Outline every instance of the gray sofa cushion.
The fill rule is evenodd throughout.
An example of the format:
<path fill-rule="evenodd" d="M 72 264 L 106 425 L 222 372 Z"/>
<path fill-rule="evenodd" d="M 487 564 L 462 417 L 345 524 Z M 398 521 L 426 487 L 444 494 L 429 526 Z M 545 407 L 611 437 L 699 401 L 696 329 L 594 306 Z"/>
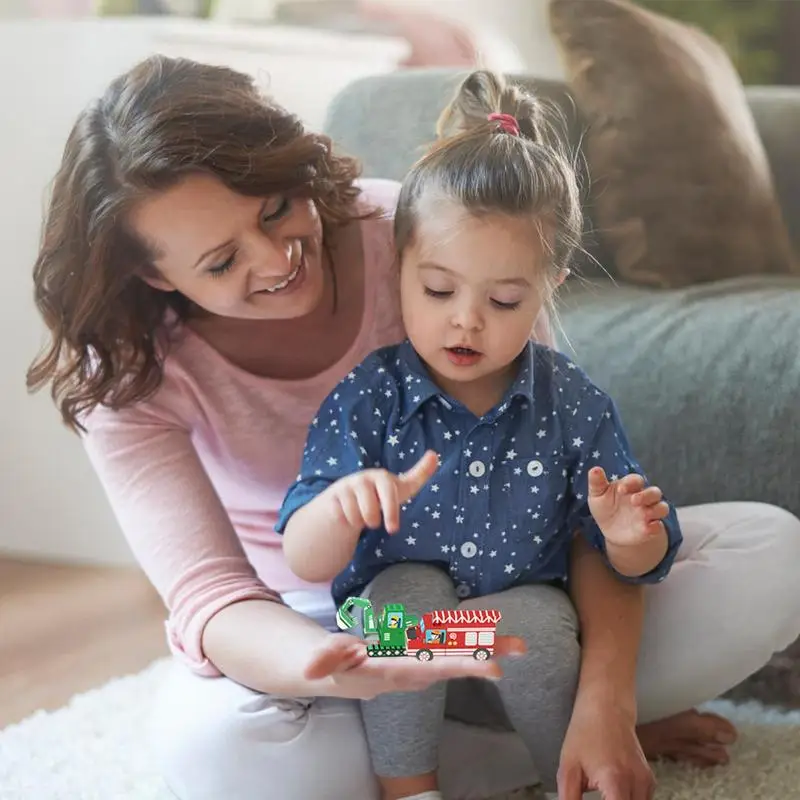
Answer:
<path fill-rule="evenodd" d="M 585 262 L 578 265 L 582 277 L 570 280 L 562 293 L 561 316 L 566 336 L 561 343 L 602 387 L 617 399 L 634 448 L 647 471 L 678 505 L 739 498 L 774 502 L 800 515 L 800 278 L 751 277 L 667 292 L 612 283 L 604 271 Z M 460 73 L 444 70 L 419 70 L 360 80 L 344 90 L 331 105 L 325 130 L 344 151 L 361 158 L 366 176 L 400 179 L 433 136 L 435 120 L 460 79 Z M 747 95 L 773 168 L 786 219 L 795 241 L 800 243 L 800 155 L 795 144 L 800 134 L 800 90 L 753 89 Z M 562 84 L 528 79 L 536 90 L 559 103 L 569 124 L 568 138 L 578 147 L 582 125 Z M 589 235 L 584 244 L 610 274 L 615 271 L 597 238 Z"/>
<path fill-rule="evenodd" d="M 800 514 L 800 285 L 799 279 L 748 277 L 679 290 L 655 291 L 637 287 L 572 283 L 561 298 L 560 318 L 566 335 L 559 334 L 560 348 L 584 367 L 596 382 L 616 399 L 633 446 L 645 469 L 679 505 L 748 498 L 778 504 Z"/>

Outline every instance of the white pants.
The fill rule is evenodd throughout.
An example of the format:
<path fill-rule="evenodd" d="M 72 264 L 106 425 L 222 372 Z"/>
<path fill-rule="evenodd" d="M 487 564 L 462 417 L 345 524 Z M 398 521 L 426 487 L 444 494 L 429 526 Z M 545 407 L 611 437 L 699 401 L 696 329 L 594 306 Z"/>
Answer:
<path fill-rule="evenodd" d="M 638 671 L 638 699 L 641 722 L 663 718 L 715 698 L 752 674 L 800 635 L 800 521 L 780 509 L 756 503 L 728 503 L 685 508 L 678 510 L 685 540 L 670 577 L 664 583 L 647 587 L 645 627 Z M 380 796 L 371 770 L 357 703 L 322 697 L 310 704 L 258 694 L 225 678 L 200 678 L 176 662 L 156 702 L 155 743 L 167 782 L 180 800 L 377 800 Z M 441 746 L 440 780 L 445 797 L 482 798 L 537 782 L 525 748 L 515 734 L 489 731 L 448 722 Z"/>

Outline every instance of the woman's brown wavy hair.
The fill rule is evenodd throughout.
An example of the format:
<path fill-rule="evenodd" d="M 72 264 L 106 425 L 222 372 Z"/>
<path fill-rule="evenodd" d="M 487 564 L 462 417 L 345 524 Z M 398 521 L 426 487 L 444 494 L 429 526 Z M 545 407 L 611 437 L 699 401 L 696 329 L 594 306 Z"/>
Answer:
<path fill-rule="evenodd" d="M 119 409 L 145 398 L 158 388 L 162 375 L 162 334 L 169 308 L 183 321 L 192 309 L 182 294 L 156 291 L 138 276 L 152 267 L 153 258 L 147 247 L 126 224 L 130 208 L 144 197 L 168 188 L 190 173 L 212 173 L 231 189 L 247 196 L 265 196 L 279 192 L 309 197 L 316 203 L 325 228 L 356 218 L 358 164 L 352 159 L 334 155 L 329 138 L 305 131 L 299 119 L 261 94 L 252 78 L 229 69 L 155 55 L 115 80 L 101 97 L 82 112 L 69 135 L 52 191 L 39 252 L 34 268 L 35 301 L 50 333 L 50 341 L 28 369 L 27 386 L 34 392 L 50 382 L 51 393 L 66 425 L 76 431 L 83 429 L 79 418 L 100 404 Z"/>

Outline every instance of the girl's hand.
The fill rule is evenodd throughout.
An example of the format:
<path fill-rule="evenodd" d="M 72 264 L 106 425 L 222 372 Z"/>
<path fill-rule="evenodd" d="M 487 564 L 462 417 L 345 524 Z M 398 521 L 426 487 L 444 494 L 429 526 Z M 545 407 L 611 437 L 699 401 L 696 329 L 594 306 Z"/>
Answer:
<path fill-rule="evenodd" d="M 335 688 L 329 693 L 336 696 L 367 700 L 385 693 L 422 690 L 437 682 L 466 677 L 497 679 L 502 676 L 502 669 L 496 660 L 496 656 L 511 656 L 525 653 L 526 647 L 522 639 L 510 636 L 497 636 L 495 642 L 495 658 L 482 663 L 468 656 L 451 656 L 424 663 L 410 657 L 371 658 L 366 654 L 366 642 L 351 635 L 334 633 L 312 659 L 303 676 L 308 680 L 332 679 Z"/>
<path fill-rule="evenodd" d="M 669 514 L 669 505 L 662 500 L 662 491 L 656 486 L 645 488 L 645 481 L 640 475 L 630 474 L 619 480 L 609 482 L 603 469 L 595 466 L 590 472 L 588 478 L 589 495 L 588 502 L 590 511 L 607 541 L 619 547 L 642 544 L 667 531 L 661 520 Z"/>
<path fill-rule="evenodd" d="M 334 503 L 337 511 L 353 529 L 378 528 L 382 521 L 388 533 L 396 533 L 399 529 L 400 507 L 417 494 L 438 468 L 438 458 L 433 451 L 427 451 L 409 471 L 396 475 L 384 469 L 369 469 L 358 472 L 336 481 L 329 489 L 331 499 Z"/>
<path fill-rule="evenodd" d="M 582 800 L 584 791 L 597 790 L 604 800 L 652 800 L 655 792 L 655 778 L 640 745 L 632 716 L 611 703 L 603 703 L 601 707 L 576 706 L 562 749 L 558 780 L 558 800 Z"/>

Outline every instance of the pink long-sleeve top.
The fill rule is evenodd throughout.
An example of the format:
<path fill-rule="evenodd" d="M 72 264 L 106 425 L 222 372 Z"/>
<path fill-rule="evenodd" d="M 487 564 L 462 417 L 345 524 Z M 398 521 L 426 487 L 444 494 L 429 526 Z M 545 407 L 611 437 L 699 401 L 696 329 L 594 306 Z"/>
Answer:
<path fill-rule="evenodd" d="M 380 218 L 360 222 L 366 274 L 365 312 L 359 333 L 343 360 L 308 380 L 286 381 L 257 377 L 228 362 L 202 338 L 183 326 L 165 359 L 163 383 L 153 396 L 119 412 L 97 407 L 86 419 L 85 446 L 132 552 L 168 607 L 167 636 L 171 651 L 201 675 L 220 674 L 203 653 L 202 636 L 207 620 L 227 605 L 246 599 L 277 600 L 282 592 L 328 587 L 301 582 L 287 567 L 274 525 L 286 491 L 298 472 L 309 423 L 331 388 L 372 350 L 403 338 L 394 256 L 392 221 L 399 185 L 393 182 L 364 180 L 361 203 L 386 210 Z"/>

